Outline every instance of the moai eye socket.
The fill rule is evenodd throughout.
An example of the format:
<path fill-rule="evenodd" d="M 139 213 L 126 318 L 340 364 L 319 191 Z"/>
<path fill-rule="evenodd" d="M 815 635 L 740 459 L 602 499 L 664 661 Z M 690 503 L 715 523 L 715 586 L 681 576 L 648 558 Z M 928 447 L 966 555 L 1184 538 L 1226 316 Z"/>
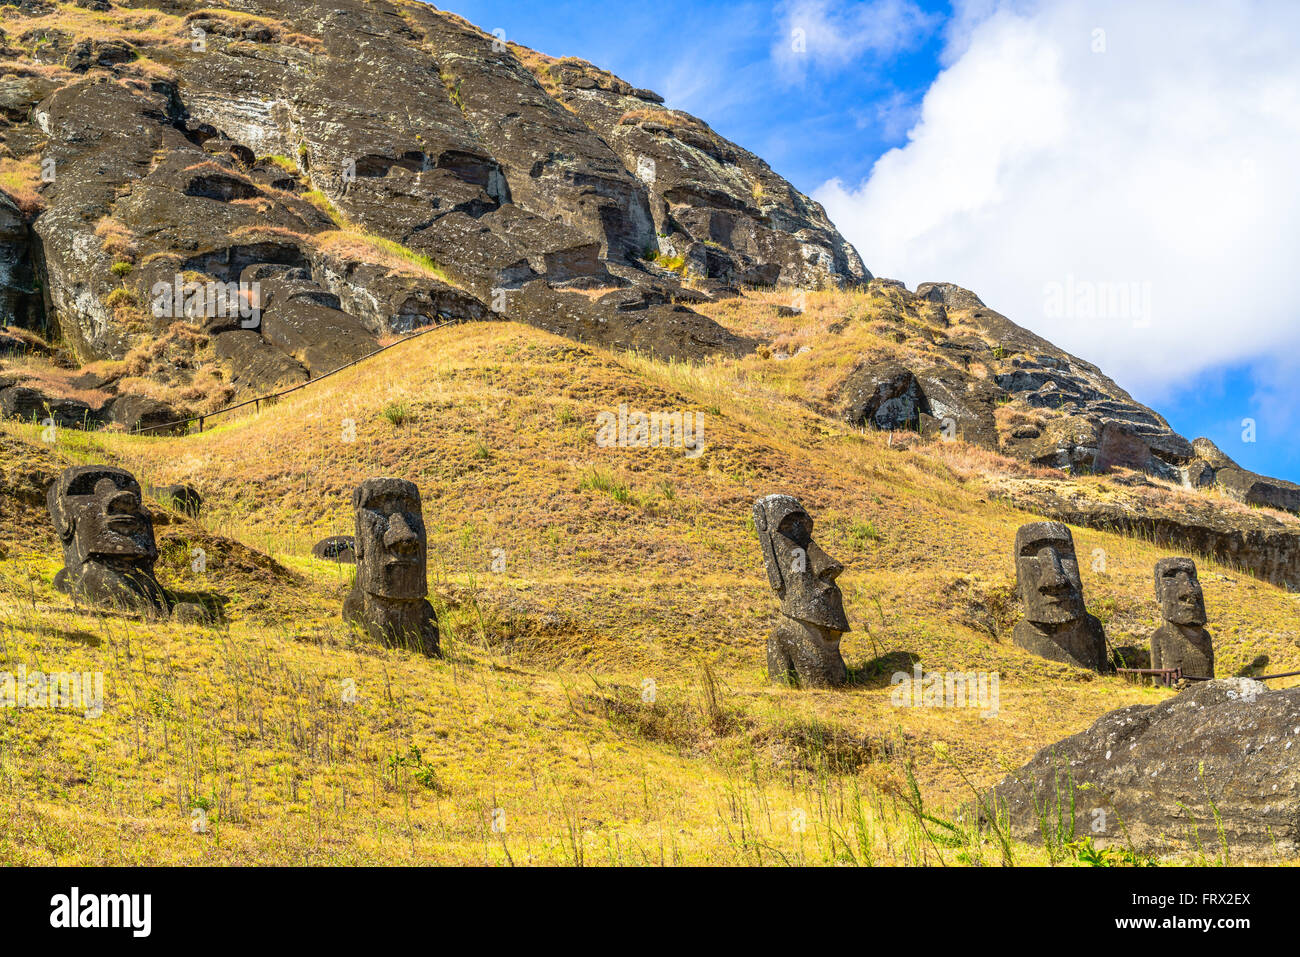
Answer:
<path fill-rule="evenodd" d="M 782 535 L 801 547 L 806 547 L 811 542 L 812 532 L 812 521 L 809 516 L 801 514 L 793 514 L 783 520 L 780 526 L 779 531 Z"/>

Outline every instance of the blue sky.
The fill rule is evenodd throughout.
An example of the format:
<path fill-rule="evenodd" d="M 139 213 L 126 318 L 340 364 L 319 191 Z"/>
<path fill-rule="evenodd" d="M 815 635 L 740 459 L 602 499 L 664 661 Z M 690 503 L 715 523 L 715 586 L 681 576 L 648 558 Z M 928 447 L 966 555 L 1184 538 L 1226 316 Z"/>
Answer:
<path fill-rule="evenodd" d="M 653 4 L 558 0 L 543 5 L 489 0 L 455 0 L 446 7 L 488 30 L 553 56 L 576 55 L 665 96 L 669 106 L 699 115 L 724 135 L 763 157 L 798 188 L 820 200 L 875 274 L 905 281 L 948 280 L 973 288 L 993 308 L 1099 366 L 1188 437 L 1208 436 L 1244 467 L 1299 482 L 1300 374 L 1300 269 L 1300 187 L 1296 186 L 1294 144 L 1300 136 L 1300 4 L 1260 0 L 1229 7 L 1207 0 L 957 0 L 660 0 Z M 1138 313 L 1047 310 L 1044 291 L 1062 286 L 1134 289 Z"/>
<path fill-rule="evenodd" d="M 702 116 L 716 131 L 759 155 L 807 194 L 834 177 L 855 182 L 865 178 L 875 160 L 887 149 L 904 141 L 913 111 L 938 71 L 944 24 L 952 14 L 949 3 L 917 3 L 917 8 L 934 19 L 902 48 L 883 55 L 865 51 L 859 59 L 834 67 L 785 70 L 775 64 L 773 49 L 786 43 L 788 8 L 777 2 L 736 2 L 732 0 L 660 0 L 652 4 L 563 0 L 538 6 L 509 0 L 458 0 L 445 6 L 489 32 L 501 27 L 509 39 L 553 56 L 578 55 L 638 86 L 648 87 L 665 96 L 669 106 Z"/>

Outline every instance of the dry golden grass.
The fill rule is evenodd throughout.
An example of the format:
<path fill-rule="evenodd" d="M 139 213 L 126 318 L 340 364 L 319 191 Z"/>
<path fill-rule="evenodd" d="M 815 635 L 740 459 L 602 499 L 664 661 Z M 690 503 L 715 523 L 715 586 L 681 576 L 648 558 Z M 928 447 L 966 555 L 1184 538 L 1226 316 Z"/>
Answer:
<path fill-rule="evenodd" d="M 396 243 L 355 228 L 350 228 L 323 232 L 315 235 L 312 240 L 315 247 L 321 251 L 341 258 L 380 266 L 389 270 L 391 274 L 406 275 L 439 280 L 450 285 L 455 285 L 444 269 L 428 258 Z"/>
<path fill-rule="evenodd" d="M 890 443 L 819 417 L 743 360 L 700 366 L 606 353 L 507 322 L 441 329 L 262 409 L 182 439 L 63 433 L 55 453 L 69 461 L 119 461 L 149 483 L 194 482 L 206 497 L 202 522 L 168 524 L 164 582 L 196 591 L 182 545 L 196 536 L 255 547 L 298 579 L 280 589 L 236 572 L 208 589 L 228 598 L 228 632 L 148 625 L 71 609 L 48 585 L 57 563 L 48 533 L 0 538 L 0 606 L 9 660 L 88 661 L 108 672 L 114 704 L 101 725 L 31 713 L 7 715 L 5 779 L 23 810 L 0 829 L 0 858 L 18 861 L 533 862 L 996 862 L 1002 855 L 988 835 L 936 842 L 909 803 L 914 775 L 927 810 L 942 814 L 970 796 L 962 775 L 982 785 L 1114 707 L 1167 695 L 1030 657 L 1007 642 L 1015 607 L 1009 545 L 1018 524 L 1033 519 L 988 494 L 986 454 L 943 442 Z M 349 633 L 336 617 L 349 572 L 308 557 L 314 540 L 351 530 L 349 491 L 363 477 L 383 474 L 409 477 L 421 487 L 430 534 L 430 574 L 450 656 L 436 663 L 377 648 Z M 796 692 L 766 685 L 762 643 L 774 609 L 748 520 L 751 501 L 777 489 L 800 495 L 816 517 L 818 539 L 848 566 L 841 580 L 853 629 L 843 646 L 857 683 L 839 692 Z M 1269 655 L 1270 668 L 1300 667 L 1293 595 L 1206 562 L 1201 571 L 1224 674 Z M 1076 528 L 1080 555 L 1106 549 L 1106 571 L 1085 573 L 1088 600 L 1116 645 L 1142 644 L 1155 622 L 1149 569 L 1165 552 L 1142 541 Z M 704 454 L 596 447 L 595 415 L 625 402 L 638 410 L 694 410 L 704 414 Z M 927 671 L 996 671 L 1001 679 L 1000 713 L 892 707 L 888 677 L 919 659 Z M 216 809 L 217 835 L 195 836 L 187 825 L 197 801 Z M 340 703 L 337 683 L 351 676 L 361 690 L 357 707 Z M 1016 846 L 1018 863 L 1045 862 L 1044 851 Z M 505 837 L 490 830 L 493 807 L 506 809 Z M 37 430 L 8 424 L 3 431 L 37 444 Z M 395 427 L 382 412 L 401 402 L 409 417 Z M 660 689 L 654 706 L 639 699 L 647 677 Z M 504 549 L 505 574 L 489 571 L 496 548 Z M 789 828 L 796 811 L 809 818 L 806 832 Z"/>
<path fill-rule="evenodd" d="M 187 45 L 189 41 L 181 17 L 157 10 L 116 6 L 110 11 L 94 11 L 69 3 L 56 3 L 52 12 L 31 15 L 15 7 L 5 7 L 0 15 L 7 33 L 13 38 L 34 30 L 38 34 L 55 31 L 69 35 L 74 43 L 82 40 L 126 42 L 144 51 Z"/>
<path fill-rule="evenodd" d="M 80 373 L 61 368 L 43 357 L 30 357 L 16 363 L 7 363 L 4 369 L 5 377 L 15 377 L 17 385 L 37 389 L 49 395 L 85 402 L 93 409 L 99 409 L 111 395 L 103 390 L 77 387 L 70 382 Z"/>
<path fill-rule="evenodd" d="M 134 263 L 138 255 L 138 250 L 135 243 L 136 238 L 125 224 L 109 216 L 104 216 L 96 225 L 94 233 L 101 241 L 103 250 L 120 260 Z"/>
<path fill-rule="evenodd" d="M 193 481 L 206 495 L 208 534 L 253 545 L 305 577 L 297 593 L 313 609 L 287 626 L 273 595 L 256 615 L 231 614 L 230 634 L 216 644 L 180 627 L 134 642 L 165 659 L 184 692 L 211 701 L 244 696 L 231 680 L 239 655 L 269 655 L 265 681 L 282 671 L 315 692 L 293 697 L 319 735 L 374 736 L 381 727 L 402 727 L 332 762 L 290 748 L 269 759 L 265 729 L 238 745 L 237 720 L 186 704 L 187 734 L 217 751 L 192 768 L 162 748 L 129 772 L 132 780 L 173 781 L 156 809 L 129 805 L 151 859 L 441 860 L 598 858 L 656 862 L 659 835 L 677 834 L 664 851 L 667 861 L 744 862 L 769 844 L 792 858 L 830 861 L 845 854 L 830 833 L 845 824 L 814 793 L 828 786 L 837 805 L 867 807 L 866 832 L 897 844 L 874 860 L 902 863 L 991 851 L 931 848 L 904 802 L 906 774 L 915 774 L 928 806 L 951 807 L 967 793 L 957 769 L 983 784 L 1113 707 L 1166 694 L 1043 662 L 1007 644 L 1011 536 L 1026 516 L 988 497 L 975 465 L 960 469 L 947 442 L 890 447 L 887 437 L 842 429 L 741 373 L 741 363 L 686 365 L 608 354 L 511 324 L 485 324 L 433 332 L 385 354 L 382 382 L 364 365 L 255 413 L 187 438 L 65 436 L 70 459 L 119 461 L 152 483 Z M 430 573 L 454 654 L 448 663 L 424 662 L 357 643 L 334 618 L 347 575 L 307 557 L 313 540 L 350 530 L 349 490 L 366 475 L 405 475 L 421 486 L 430 536 Z M 766 687 L 761 646 L 774 604 L 758 566 L 748 503 L 777 488 L 800 494 L 815 514 L 820 540 L 850 568 L 841 579 L 853 629 L 844 652 L 860 683 L 840 692 L 803 693 Z M 1265 653 L 1278 669 L 1300 660 L 1291 630 L 1296 599 L 1257 581 L 1207 565 L 1202 572 L 1223 669 L 1233 671 Z M 1104 546 L 1109 566 L 1087 577 L 1089 607 L 1106 621 L 1114 644 L 1139 644 L 1154 623 L 1148 572 L 1162 550 L 1109 534 L 1075 529 L 1081 555 Z M 649 411 L 691 408 L 705 414 L 705 454 L 689 460 L 677 450 L 600 450 L 593 442 L 595 413 L 622 403 Z M 916 657 L 929 670 L 998 671 L 1002 711 L 990 720 L 964 710 L 895 709 L 887 676 Z M 346 673 L 393 700 L 363 719 L 329 704 L 324 683 Z M 221 851 L 187 831 L 183 811 L 196 792 L 229 804 Z M 73 824 L 47 800 L 43 827 L 68 828 L 96 850 L 83 859 L 122 859 L 87 835 L 114 810 L 99 793 L 85 823 Z M 727 719 L 701 718 L 702 658 L 722 685 Z M 496 806 L 505 806 L 523 850 L 483 828 Z M 766 815 L 762 839 L 736 840 L 737 815 Z M 36 606 L 60 606 L 47 585 L 56 563 L 37 565 Z M 639 705 L 638 688 L 650 676 L 668 693 L 659 710 Z M 810 832 L 798 836 L 782 823 L 796 804 L 811 816 Z M 391 789 L 382 767 L 415 744 L 422 763 L 396 763 Z M 390 402 L 405 403 L 412 420 L 395 427 L 380 414 Z M 196 675 L 185 662 L 195 641 L 208 641 Z M 507 556 L 504 576 L 488 571 L 496 546 Z M 408 773 L 438 778 L 434 792 L 403 777 Z"/>
<path fill-rule="evenodd" d="M 41 180 L 40 157 L 33 155 L 20 160 L 7 157 L 0 158 L 0 189 L 9 195 L 24 216 L 30 218 L 40 213 L 45 207 L 45 202 L 39 191 Z"/>
<path fill-rule="evenodd" d="M 17 339 L 23 342 L 26 348 L 36 352 L 47 352 L 51 350 L 51 345 L 40 335 L 30 330 L 14 326 L 0 325 L 0 331 L 7 337 Z"/>

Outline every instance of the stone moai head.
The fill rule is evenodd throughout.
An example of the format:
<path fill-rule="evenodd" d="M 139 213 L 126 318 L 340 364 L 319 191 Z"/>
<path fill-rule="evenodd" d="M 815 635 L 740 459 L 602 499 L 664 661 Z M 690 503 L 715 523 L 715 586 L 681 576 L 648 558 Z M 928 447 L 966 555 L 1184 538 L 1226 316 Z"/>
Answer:
<path fill-rule="evenodd" d="M 1024 525 L 1017 532 L 1015 543 L 1018 588 L 1025 605 L 1025 619 L 1033 624 L 1052 626 L 1067 624 L 1082 619 L 1086 614 L 1079 568 L 1071 533 L 1064 524 L 1056 522 L 1037 522 Z"/>
<path fill-rule="evenodd" d="M 1207 620 L 1203 594 L 1194 561 L 1184 557 L 1161 559 L 1155 566 L 1154 575 L 1156 596 L 1162 618 L 1169 623 L 1188 626 L 1204 626 Z"/>
<path fill-rule="evenodd" d="M 65 469 L 47 492 L 47 507 L 63 547 L 65 569 L 55 578 L 58 586 L 92 600 L 124 604 L 167 607 L 165 598 L 152 569 L 158 556 L 151 514 L 143 507 L 140 486 L 131 474 L 121 469 L 107 466 L 78 466 Z"/>
<path fill-rule="evenodd" d="M 409 481 L 390 478 L 371 478 L 363 481 L 352 494 L 355 513 L 355 555 L 357 567 L 357 588 L 375 597 L 397 600 L 423 599 L 427 593 L 427 542 L 419 489 Z"/>
<path fill-rule="evenodd" d="M 849 626 L 843 605 L 842 593 L 835 581 L 844 567 L 825 553 L 812 539 L 813 521 L 801 504 L 791 496 L 778 494 L 765 497 L 755 503 L 753 513 L 770 584 L 781 601 L 781 611 L 787 617 L 837 633 L 848 632 Z"/>

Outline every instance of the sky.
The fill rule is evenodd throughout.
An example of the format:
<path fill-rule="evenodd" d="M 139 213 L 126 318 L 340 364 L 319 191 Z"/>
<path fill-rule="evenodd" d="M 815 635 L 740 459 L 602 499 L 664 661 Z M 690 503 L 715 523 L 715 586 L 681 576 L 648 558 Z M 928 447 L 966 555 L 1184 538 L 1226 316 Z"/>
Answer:
<path fill-rule="evenodd" d="M 1300 483 L 1300 145 L 1300 3 L 1288 0 L 656 0 L 654 4 L 560 0 L 539 4 L 500 0 L 446 0 L 445 6 L 487 30 L 554 56 L 576 55 L 665 96 L 668 106 L 698 115 L 723 135 L 761 156 L 799 189 L 819 200 L 874 274 L 906 282 L 950 281 L 974 290 L 991 307 L 1099 367 L 1188 438 L 1207 436 L 1244 467 Z"/>

